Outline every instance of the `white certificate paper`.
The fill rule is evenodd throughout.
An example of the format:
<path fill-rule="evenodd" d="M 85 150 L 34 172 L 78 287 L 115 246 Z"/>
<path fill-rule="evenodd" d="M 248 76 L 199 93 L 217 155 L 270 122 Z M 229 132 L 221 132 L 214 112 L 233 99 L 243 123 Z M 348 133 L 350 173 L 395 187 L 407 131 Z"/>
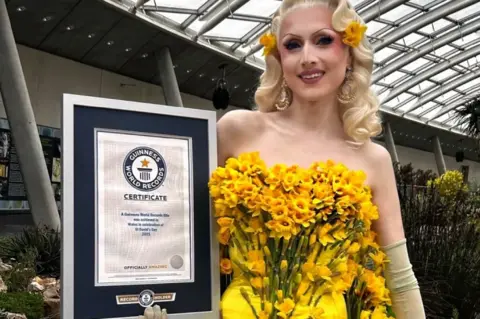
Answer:
<path fill-rule="evenodd" d="M 160 136 L 140 133 L 100 130 L 96 130 L 96 258 L 96 285 L 129 285 L 192 282 L 194 269 L 193 258 L 193 225 L 192 210 L 193 188 L 191 152 L 191 139 L 182 137 Z"/>

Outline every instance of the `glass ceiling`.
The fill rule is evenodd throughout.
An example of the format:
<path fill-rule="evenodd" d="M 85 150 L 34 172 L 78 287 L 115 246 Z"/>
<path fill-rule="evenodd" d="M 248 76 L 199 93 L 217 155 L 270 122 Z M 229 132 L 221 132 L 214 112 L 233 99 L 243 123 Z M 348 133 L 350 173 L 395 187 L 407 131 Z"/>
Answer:
<path fill-rule="evenodd" d="M 455 110 L 473 98 L 480 97 L 480 0 L 350 0 L 368 25 L 367 35 L 375 49 L 375 68 L 372 81 L 373 87 L 382 102 L 381 109 L 385 112 L 437 127 L 461 133 L 468 123 L 454 120 Z M 135 0 L 116 0 L 129 7 L 135 6 L 137 15 L 148 19 L 200 43 L 207 47 L 234 57 L 262 70 L 264 64 L 258 40 L 269 26 L 270 18 L 282 2 L 278 0 Z"/>

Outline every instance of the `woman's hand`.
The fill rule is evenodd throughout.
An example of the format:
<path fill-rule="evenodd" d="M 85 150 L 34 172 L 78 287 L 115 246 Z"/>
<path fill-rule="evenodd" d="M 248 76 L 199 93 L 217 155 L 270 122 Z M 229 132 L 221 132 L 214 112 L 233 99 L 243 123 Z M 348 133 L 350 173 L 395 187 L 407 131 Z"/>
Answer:
<path fill-rule="evenodd" d="M 165 308 L 163 309 L 160 308 L 160 306 L 156 305 L 152 307 L 151 306 L 146 308 L 143 315 L 140 315 L 138 319 L 167 319 L 167 312 Z"/>

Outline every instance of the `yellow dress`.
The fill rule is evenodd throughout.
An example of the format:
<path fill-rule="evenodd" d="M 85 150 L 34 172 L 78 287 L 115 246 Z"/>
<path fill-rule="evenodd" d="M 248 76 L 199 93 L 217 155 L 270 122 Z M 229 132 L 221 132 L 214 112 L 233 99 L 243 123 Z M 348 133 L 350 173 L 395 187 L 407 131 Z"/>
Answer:
<path fill-rule="evenodd" d="M 258 313 L 260 310 L 260 301 L 258 297 L 254 295 L 251 285 L 243 275 L 241 270 L 237 267 L 233 265 L 233 279 L 224 293 L 222 297 L 221 303 L 222 319 L 255 319 L 250 306 L 242 295 L 240 290 L 243 288 L 247 291 L 254 307 L 255 307 Z M 321 298 L 318 306 L 328 310 L 323 314 L 323 318 L 334 319 L 348 319 L 344 297 L 340 295 L 326 295 Z M 235 259 L 236 251 L 234 248 L 229 250 L 231 259 Z"/>
<path fill-rule="evenodd" d="M 274 318 L 313 319 L 390 319 L 391 302 L 382 273 L 386 256 L 375 241 L 375 234 L 370 229 L 372 221 L 378 218 L 378 211 L 373 203 L 370 189 L 364 184 L 366 177 L 362 171 L 350 171 L 344 165 L 330 161 L 323 163 L 314 163 L 308 168 L 278 164 L 268 168 L 256 152 L 243 154 L 227 160 L 225 167 L 218 167 L 213 173 L 209 183 L 209 190 L 215 206 L 215 217 L 219 226 L 217 237 L 228 256 L 222 256 L 220 262 L 223 272 L 226 264 L 233 274 L 233 279 L 222 296 L 221 311 L 223 319 L 269 319 Z"/>

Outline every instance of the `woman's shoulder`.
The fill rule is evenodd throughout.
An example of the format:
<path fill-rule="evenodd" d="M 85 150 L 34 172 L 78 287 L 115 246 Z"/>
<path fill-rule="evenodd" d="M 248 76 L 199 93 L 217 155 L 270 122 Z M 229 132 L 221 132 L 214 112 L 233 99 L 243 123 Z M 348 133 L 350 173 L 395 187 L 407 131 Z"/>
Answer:
<path fill-rule="evenodd" d="M 264 120 L 259 111 L 237 109 L 226 113 L 217 121 L 217 135 L 219 156 L 219 160 L 223 162 L 223 159 L 233 155 L 235 153 L 235 149 L 260 134 L 264 127 Z"/>
<path fill-rule="evenodd" d="M 367 141 L 364 145 L 362 149 L 363 157 L 370 173 L 371 181 L 373 182 L 373 186 L 384 183 L 386 179 L 393 175 L 393 165 L 391 156 L 388 150 L 384 146 L 373 141 Z"/>
<path fill-rule="evenodd" d="M 252 132 L 252 130 L 257 131 L 262 128 L 262 119 L 259 111 L 240 109 L 236 109 L 226 113 L 218 120 L 217 125 L 218 134 L 224 134 L 238 136 L 238 134 L 242 135 L 247 134 Z"/>
<path fill-rule="evenodd" d="M 391 164 L 391 158 L 390 154 L 386 148 L 382 145 L 371 140 L 370 140 L 365 143 L 363 150 L 365 157 L 366 157 L 372 162 L 377 164 L 386 162 Z"/>

